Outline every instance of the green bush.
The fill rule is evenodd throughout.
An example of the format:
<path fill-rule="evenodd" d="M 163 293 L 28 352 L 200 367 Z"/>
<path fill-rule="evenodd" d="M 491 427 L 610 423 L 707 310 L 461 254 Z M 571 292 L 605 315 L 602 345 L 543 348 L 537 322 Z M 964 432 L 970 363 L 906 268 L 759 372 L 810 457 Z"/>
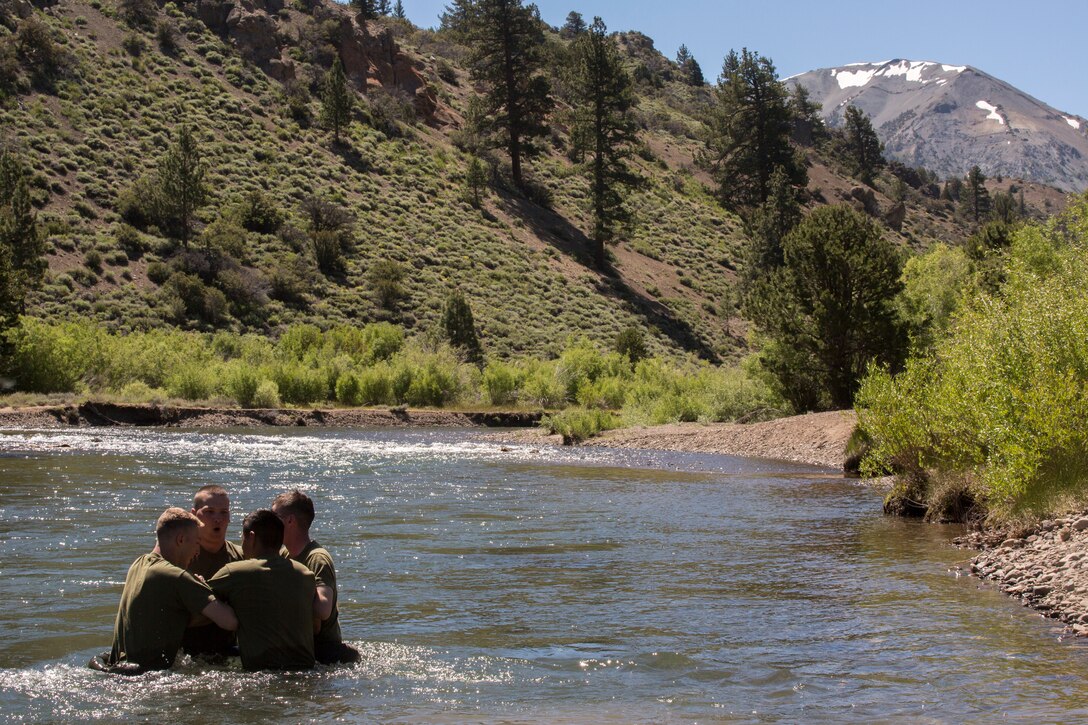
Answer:
<path fill-rule="evenodd" d="M 498 406 L 514 404 L 517 400 L 517 392 L 522 377 L 519 371 L 511 365 L 498 361 L 491 361 L 483 372 L 482 383 L 485 399 L 492 405 Z"/>
<path fill-rule="evenodd" d="M 359 405 L 379 405 L 392 403 L 395 399 L 390 371 L 388 367 L 383 365 L 379 365 L 362 371 L 359 375 Z"/>
<path fill-rule="evenodd" d="M 622 408 L 625 402 L 628 380 L 618 376 L 605 376 L 591 382 L 587 381 L 579 387 L 576 398 L 579 405 L 585 408 L 592 408 L 614 410 Z"/>
<path fill-rule="evenodd" d="M 19 325 L 6 332 L 6 338 L 11 349 L 10 368 L 18 390 L 41 393 L 75 392 L 90 367 L 89 351 L 96 346 L 97 331 L 89 326 L 76 323 L 65 323 L 54 325 L 30 318 L 21 318 Z"/>
<path fill-rule="evenodd" d="M 204 365 L 196 364 L 185 364 L 174 372 L 167 380 L 166 389 L 170 396 L 191 401 L 201 401 L 209 399 L 216 393 L 218 380 L 217 371 L 211 369 Z"/>
<path fill-rule="evenodd" d="M 275 382 L 281 398 L 284 403 L 295 405 L 308 405 L 327 400 L 329 396 L 328 381 L 326 374 L 322 370 L 307 367 L 297 363 L 283 363 L 276 365 L 270 366 L 268 370 L 268 378 Z"/>
<path fill-rule="evenodd" d="M 348 372 L 340 376 L 335 387 L 336 396 L 336 400 L 344 405 L 357 406 L 362 405 L 360 390 L 360 382 L 357 373 Z"/>
<path fill-rule="evenodd" d="M 276 384 L 272 380 L 262 379 L 259 384 L 252 399 L 253 407 L 260 408 L 277 408 L 281 406 L 281 401 Z"/>
<path fill-rule="evenodd" d="M 367 324 L 362 330 L 366 345 L 366 352 L 365 365 L 388 360 L 401 351 L 404 345 L 404 333 L 402 328 L 387 322 Z"/>
<path fill-rule="evenodd" d="M 237 362 L 230 367 L 224 379 L 224 391 L 243 408 L 256 407 L 270 407 L 256 405 L 255 401 L 262 379 L 258 371 L 248 364 L 243 362 Z"/>
<path fill-rule="evenodd" d="M 460 387 L 457 375 L 452 365 L 435 360 L 429 362 L 416 371 L 403 399 L 410 405 L 421 406 L 441 407 L 447 403 L 455 400 L 460 391 Z"/>
<path fill-rule="evenodd" d="M 546 416 L 542 421 L 541 425 L 552 434 L 560 434 L 566 446 L 584 441 L 604 431 L 617 427 L 618 423 L 617 418 L 608 411 L 596 410 L 570 409 Z"/>
<path fill-rule="evenodd" d="M 966 474 L 979 483 L 974 490 L 996 516 L 1011 516 L 1025 512 L 1046 513 L 1066 497 L 1082 497 L 1088 490 L 1088 431 L 1083 424 L 1088 418 L 1088 198 L 1082 197 L 1060 218 L 1043 227 L 1030 227 L 1015 233 L 1005 286 L 995 295 L 980 293 L 963 307 L 929 353 L 916 354 L 895 378 L 883 369 L 873 369 L 863 383 L 858 400 L 860 424 L 873 443 L 862 467 L 871 474 L 890 469 L 924 482 L 927 497 L 937 498 L 936 479 L 956 480 Z"/>

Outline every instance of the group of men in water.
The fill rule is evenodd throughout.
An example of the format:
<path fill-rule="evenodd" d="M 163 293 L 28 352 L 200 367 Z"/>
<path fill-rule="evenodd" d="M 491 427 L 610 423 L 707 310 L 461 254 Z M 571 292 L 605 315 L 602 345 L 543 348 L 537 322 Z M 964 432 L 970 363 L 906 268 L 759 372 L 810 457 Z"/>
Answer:
<path fill-rule="evenodd" d="M 298 489 L 276 496 L 269 509 L 255 510 L 242 521 L 242 546 L 226 540 L 231 511 L 228 494 L 221 486 L 205 486 L 195 494 L 191 511 L 170 507 L 157 519 L 155 549 L 137 558 L 128 571 L 116 618 L 112 651 L 92 660 L 91 666 L 112 672 L 135 673 L 171 667 L 179 649 L 192 657 L 216 661 L 238 653 L 244 669 L 308 669 L 316 664 L 350 663 L 359 660 L 359 652 L 342 642 L 335 571 L 330 554 L 308 533 L 315 516 L 313 501 Z"/>

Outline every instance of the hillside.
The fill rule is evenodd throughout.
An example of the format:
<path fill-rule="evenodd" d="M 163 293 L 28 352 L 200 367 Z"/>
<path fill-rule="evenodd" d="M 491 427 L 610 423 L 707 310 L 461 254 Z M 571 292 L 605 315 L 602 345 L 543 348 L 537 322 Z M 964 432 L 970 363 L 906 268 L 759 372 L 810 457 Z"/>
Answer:
<path fill-rule="evenodd" d="M 896 59 L 881 63 L 864 63 L 811 71 L 788 79 L 789 83 L 806 87 L 814 101 L 823 104 L 823 114 L 831 126 L 841 125 L 846 105 L 855 105 L 870 116 L 889 156 L 911 166 L 923 166 L 944 176 L 963 176 L 976 163 L 988 176 L 1010 176 L 1048 184 L 1073 192 L 1088 189 L 1088 120 L 1058 110 L 973 67 Z"/>
<path fill-rule="evenodd" d="M 30 301 L 30 313 L 49 318 L 90 317 L 122 331 L 168 325 L 275 333 L 288 323 L 307 321 L 321 325 L 391 320 L 422 334 L 434 329 L 449 292 L 461 290 L 472 306 L 485 350 L 497 356 L 552 355 L 573 332 L 606 346 L 628 325 L 647 327 L 653 353 L 692 353 L 712 361 L 736 357 L 746 349 L 746 325 L 737 315 L 734 284 L 747 242 L 739 218 L 721 208 L 709 190 L 709 178 L 695 167 L 701 110 L 710 101 L 708 88 L 692 88 L 671 77 L 671 63 L 640 33 L 620 35 L 633 70 L 642 66 L 638 114 L 642 128 L 636 166 L 646 182 L 629 199 L 635 222 L 623 241 L 611 249 L 611 269 L 603 273 L 592 266 L 588 250 L 587 183 L 567 157 L 562 109 L 555 115 L 550 153 L 531 164 L 532 198 L 506 190 L 500 180 L 478 210 L 465 200 L 464 178 L 468 157 L 454 145 L 472 91 L 458 60 L 465 52 L 438 34 L 387 18 L 360 24 L 347 8 L 327 2 L 205 0 L 182 9 L 170 2 L 158 11 L 158 26 L 132 27 L 116 7 L 98 0 L 66 0 L 42 9 L 8 3 L 9 25 L 43 22 L 62 51 L 63 64 L 56 80 L 10 98 L 0 111 L 6 140 L 30 161 L 50 250 L 47 283 Z M 155 166 L 182 121 L 193 128 L 214 194 L 199 216 L 210 231 L 187 252 L 152 227 L 134 232 L 121 218 L 127 193 Z M 901 217 L 888 233 L 913 248 L 963 238 L 968 232 L 950 204 L 884 179 L 871 198 L 830 161 L 810 149 L 810 205 L 848 200 L 882 218 L 904 201 Z M 342 271 L 320 273 L 305 242 L 303 203 L 312 196 L 343 207 L 354 219 Z M 338 54 L 362 101 L 340 147 L 315 122 L 320 77 Z M 261 192 L 285 221 L 275 233 L 245 232 L 227 225 L 229 240 L 212 234 L 250 192 Z M 371 276 L 377 262 L 392 259 L 405 269 L 403 298 L 395 305 L 382 305 Z M 173 275 L 187 275 L 221 291 L 226 306 L 194 305 Z M 1029 201 L 1040 213 L 1063 198 L 1054 190 L 1032 186 Z M 228 264 L 209 270 L 199 251 L 225 244 Z"/>

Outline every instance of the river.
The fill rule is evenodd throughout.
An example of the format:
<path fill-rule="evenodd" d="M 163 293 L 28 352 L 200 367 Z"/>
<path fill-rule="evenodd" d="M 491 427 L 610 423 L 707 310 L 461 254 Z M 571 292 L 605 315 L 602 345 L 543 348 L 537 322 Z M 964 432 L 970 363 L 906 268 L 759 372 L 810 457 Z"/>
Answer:
<path fill-rule="evenodd" d="M 500 445 L 467 430 L 85 430 L 0 432 L 0 717 L 5 721 L 187 721 L 247 723 L 328 720 L 399 722 L 874 722 L 1074 721 L 1088 718 L 1080 693 L 1088 676 L 1088 647 L 1060 636 L 1060 628 L 957 570 L 970 555 L 949 545 L 958 529 L 883 517 L 878 492 L 819 468 L 722 456 Z M 231 537 L 238 539 L 242 516 L 295 485 L 311 493 L 319 512 L 312 532 L 337 560 L 343 635 L 362 650 L 362 663 L 299 674 L 245 673 L 236 666 L 210 667 L 181 658 L 172 670 L 130 679 L 93 672 L 84 663 L 109 646 L 121 586 L 130 561 L 153 546 L 153 521 L 168 504 L 189 507 L 195 489 L 210 482 L 225 486 L 232 495 Z"/>

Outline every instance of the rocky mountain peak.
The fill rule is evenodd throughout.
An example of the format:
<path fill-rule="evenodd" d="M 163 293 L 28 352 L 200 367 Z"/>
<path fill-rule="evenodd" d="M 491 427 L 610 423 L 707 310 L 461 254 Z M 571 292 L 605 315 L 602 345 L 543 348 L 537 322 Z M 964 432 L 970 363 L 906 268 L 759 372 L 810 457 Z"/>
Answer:
<path fill-rule="evenodd" d="M 962 176 L 976 163 L 989 176 L 1012 176 L 1054 185 L 1065 190 L 1082 191 L 1088 188 L 1088 119 L 1059 111 L 1004 82 L 970 66 L 898 59 L 872 63 L 860 63 L 811 71 L 786 79 L 787 83 L 807 87 L 813 100 L 822 104 L 824 117 L 832 127 L 841 124 L 846 107 L 854 104 L 869 115 L 889 157 L 910 165 L 923 166 L 945 176 Z"/>

